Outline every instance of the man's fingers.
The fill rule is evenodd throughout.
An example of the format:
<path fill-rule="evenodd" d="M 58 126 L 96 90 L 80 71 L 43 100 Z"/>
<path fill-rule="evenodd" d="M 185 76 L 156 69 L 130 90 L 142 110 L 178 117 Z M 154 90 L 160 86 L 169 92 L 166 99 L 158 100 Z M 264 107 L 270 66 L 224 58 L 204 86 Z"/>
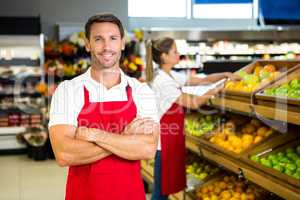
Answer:
<path fill-rule="evenodd" d="M 134 127 L 138 127 L 145 123 L 147 123 L 149 121 L 154 121 L 150 118 L 141 118 L 136 120 L 132 122 L 131 121 L 131 126 Z"/>

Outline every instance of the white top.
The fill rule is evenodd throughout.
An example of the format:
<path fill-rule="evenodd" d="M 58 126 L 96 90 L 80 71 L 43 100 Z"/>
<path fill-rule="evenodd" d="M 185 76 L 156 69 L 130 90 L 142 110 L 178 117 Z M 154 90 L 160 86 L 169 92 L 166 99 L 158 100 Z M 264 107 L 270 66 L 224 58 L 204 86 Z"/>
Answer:
<path fill-rule="evenodd" d="M 186 83 L 187 79 L 187 75 L 174 71 L 170 72 L 171 76 L 162 70 L 159 69 L 155 74 L 154 80 L 151 84 L 151 86 L 154 91 L 156 95 L 156 97 L 158 112 L 159 120 L 163 116 L 182 93 L 182 88 Z"/>
<path fill-rule="evenodd" d="M 121 69 L 121 83 L 109 89 L 108 89 L 103 85 L 92 78 L 90 68 L 83 74 L 78 76 L 71 80 L 67 80 L 60 83 L 54 93 L 51 101 L 49 126 L 50 127 L 54 125 L 63 124 L 72 125 L 76 127 L 78 126 L 77 122 L 77 118 L 84 104 L 84 85 L 89 92 L 89 98 L 91 102 L 100 102 L 123 101 L 127 100 L 126 86 L 129 85 L 132 89 L 132 94 L 134 102 L 137 108 L 137 117 L 151 117 L 154 121 L 159 122 L 157 107 L 154 93 L 146 83 L 141 83 L 137 80 L 126 75 L 125 75 Z"/>

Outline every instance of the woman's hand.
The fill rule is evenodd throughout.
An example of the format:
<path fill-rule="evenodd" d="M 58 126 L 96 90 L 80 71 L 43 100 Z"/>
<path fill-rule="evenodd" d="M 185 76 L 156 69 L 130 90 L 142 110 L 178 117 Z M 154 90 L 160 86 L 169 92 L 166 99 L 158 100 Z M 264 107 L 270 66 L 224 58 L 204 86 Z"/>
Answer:
<path fill-rule="evenodd" d="M 242 80 L 242 76 L 241 78 L 239 75 L 229 72 L 225 72 L 225 76 L 229 79 L 233 81 L 238 81 Z"/>

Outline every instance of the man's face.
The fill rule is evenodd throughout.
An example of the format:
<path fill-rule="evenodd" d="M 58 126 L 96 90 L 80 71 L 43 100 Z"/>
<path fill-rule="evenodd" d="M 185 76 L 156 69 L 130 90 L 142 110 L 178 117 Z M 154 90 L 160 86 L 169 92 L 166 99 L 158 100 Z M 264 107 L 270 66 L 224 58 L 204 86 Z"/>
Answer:
<path fill-rule="evenodd" d="M 90 36 L 89 40 L 86 40 L 86 49 L 91 52 L 92 64 L 99 68 L 110 68 L 119 66 L 119 61 L 121 57 L 121 52 L 125 46 L 125 41 L 121 37 L 121 35 L 118 26 L 112 23 L 108 22 L 101 23 L 94 23 L 91 27 Z"/>

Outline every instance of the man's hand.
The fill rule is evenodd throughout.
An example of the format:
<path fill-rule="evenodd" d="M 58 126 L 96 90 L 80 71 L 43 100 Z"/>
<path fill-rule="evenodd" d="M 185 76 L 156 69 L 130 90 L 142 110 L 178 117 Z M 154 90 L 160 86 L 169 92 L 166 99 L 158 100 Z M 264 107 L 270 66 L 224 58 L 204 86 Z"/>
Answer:
<path fill-rule="evenodd" d="M 239 76 L 239 75 L 229 72 L 225 72 L 225 76 L 229 79 L 233 81 L 239 81 L 243 79 Z"/>
<path fill-rule="evenodd" d="M 76 139 L 85 140 L 85 141 L 94 142 L 96 138 L 97 131 L 101 131 L 100 130 L 92 128 L 82 127 L 78 127 L 76 130 Z"/>
<path fill-rule="evenodd" d="M 153 133 L 153 130 L 158 128 L 159 126 L 159 124 L 155 122 L 150 118 L 135 118 L 131 123 L 126 126 L 123 132 L 123 133 L 128 135 L 131 134 L 149 134 Z"/>

